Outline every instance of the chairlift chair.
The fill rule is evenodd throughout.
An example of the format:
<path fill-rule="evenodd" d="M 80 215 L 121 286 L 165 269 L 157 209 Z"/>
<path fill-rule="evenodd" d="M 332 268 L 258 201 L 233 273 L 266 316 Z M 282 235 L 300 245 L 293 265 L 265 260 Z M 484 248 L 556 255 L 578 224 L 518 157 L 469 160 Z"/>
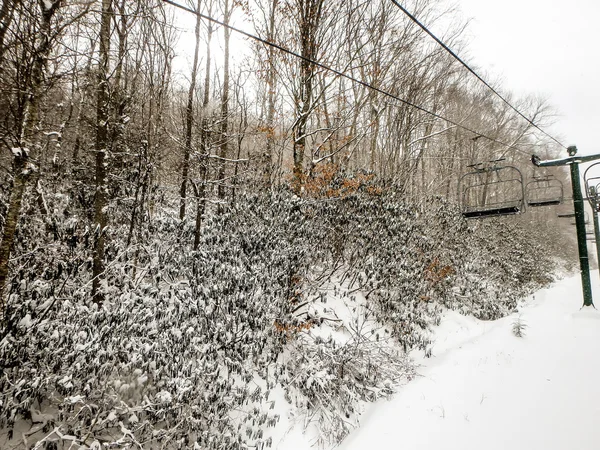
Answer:
<path fill-rule="evenodd" d="M 585 187 L 587 199 L 591 206 L 593 211 L 597 212 L 600 211 L 600 182 L 594 186 L 590 181 L 596 180 L 600 180 L 600 177 L 594 177 L 585 180 Z"/>
<path fill-rule="evenodd" d="M 593 209 L 598 209 L 600 202 L 600 191 L 597 190 L 600 185 L 600 176 L 590 176 L 589 173 L 593 173 L 595 168 L 599 167 L 600 163 L 597 162 L 587 167 L 583 174 L 586 197 Z"/>
<path fill-rule="evenodd" d="M 577 215 L 573 212 L 569 212 L 567 213 L 559 213 L 558 212 L 557 217 L 563 219 L 574 219 Z M 584 220 L 585 224 L 589 224 L 589 216 L 587 211 L 584 211 Z M 573 225 L 577 225 L 575 221 L 574 221 L 570 223 Z"/>
<path fill-rule="evenodd" d="M 463 175 L 459 181 L 459 200 L 462 213 L 465 218 L 480 218 L 519 214 L 524 210 L 524 189 L 522 173 L 514 166 L 496 164 L 502 160 L 496 160 L 489 163 L 471 165 L 472 171 Z"/>
<path fill-rule="evenodd" d="M 554 206 L 563 203 L 564 191 L 562 182 L 550 175 L 546 176 L 540 177 L 535 177 L 532 181 L 528 182 L 526 186 L 527 206 L 532 207 Z"/>

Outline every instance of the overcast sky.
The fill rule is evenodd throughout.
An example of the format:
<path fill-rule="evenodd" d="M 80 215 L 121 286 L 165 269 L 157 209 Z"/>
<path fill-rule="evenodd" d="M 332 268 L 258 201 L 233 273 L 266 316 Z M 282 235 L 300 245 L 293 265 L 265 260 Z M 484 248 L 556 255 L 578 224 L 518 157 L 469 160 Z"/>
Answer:
<path fill-rule="evenodd" d="M 600 18 L 600 1 L 596 0 L 504 0 L 499 2 L 484 0 L 457 0 L 465 18 L 472 18 L 468 35 L 470 54 L 469 61 L 478 65 L 483 73 L 488 72 L 491 78 L 501 76 L 503 80 L 502 87 L 519 95 L 538 94 L 544 95 L 560 114 L 555 123 L 548 131 L 567 145 L 577 145 L 581 154 L 600 153 L 600 143 L 596 132 L 600 127 L 600 35 L 598 29 Z"/>

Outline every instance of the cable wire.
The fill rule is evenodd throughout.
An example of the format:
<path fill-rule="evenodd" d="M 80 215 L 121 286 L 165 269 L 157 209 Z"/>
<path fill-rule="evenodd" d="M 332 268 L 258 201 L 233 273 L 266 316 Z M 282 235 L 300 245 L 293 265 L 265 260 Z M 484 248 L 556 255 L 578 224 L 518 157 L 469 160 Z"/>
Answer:
<path fill-rule="evenodd" d="M 162 0 L 163 2 L 190 13 L 242 35 L 295 57 L 303 60 L 315 66 L 351 81 L 362 86 L 375 91 L 383 95 L 398 101 L 404 104 L 448 123 L 490 141 L 521 153 L 530 157 L 530 152 L 527 152 L 513 145 L 504 142 L 472 129 L 453 120 L 447 118 L 425 108 L 393 94 L 331 67 L 319 62 L 306 57 L 282 46 L 225 23 L 219 20 L 201 13 L 193 9 L 177 3 L 172 0 Z"/>
<path fill-rule="evenodd" d="M 560 146 L 567 150 L 567 147 L 548 133 L 542 129 L 522 113 L 515 107 L 502 95 L 487 82 L 442 41 L 436 36 L 413 15 L 396 0 L 391 0 L 398 8 L 433 39 L 445 50 L 481 82 L 503 101 L 508 106 L 531 125 L 541 132 Z"/>

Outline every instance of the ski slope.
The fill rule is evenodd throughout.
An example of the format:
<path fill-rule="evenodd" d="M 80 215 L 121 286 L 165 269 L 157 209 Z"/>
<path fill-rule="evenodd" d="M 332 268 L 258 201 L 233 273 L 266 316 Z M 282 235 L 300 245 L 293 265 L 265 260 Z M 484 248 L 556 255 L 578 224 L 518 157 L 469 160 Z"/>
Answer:
<path fill-rule="evenodd" d="M 594 450 L 600 447 L 600 312 L 590 308 L 582 308 L 580 276 L 565 279 L 525 300 L 517 313 L 494 322 L 484 322 L 448 311 L 436 333 L 432 357 L 421 361 L 420 376 L 406 385 L 390 401 L 381 401 L 371 406 L 361 420 L 361 425 L 340 445 L 342 450 L 386 449 L 431 450 L 473 449 L 550 450 Z M 511 330 L 518 316 L 527 326 L 524 337 L 518 339 Z M 287 450 L 309 448 L 307 441 L 294 440 L 281 447 Z M 600 301 L 598 274 L 592 273 L 598 305 Z"/>

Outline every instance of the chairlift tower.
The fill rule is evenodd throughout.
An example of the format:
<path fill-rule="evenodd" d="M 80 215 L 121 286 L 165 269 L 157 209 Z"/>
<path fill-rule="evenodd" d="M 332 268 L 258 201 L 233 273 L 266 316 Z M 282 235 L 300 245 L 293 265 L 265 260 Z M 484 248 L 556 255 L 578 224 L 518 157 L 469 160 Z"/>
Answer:
<path fill-rule="evenodd" d="M 593 220 L 596 251 L 596 255 L 599 273 L 600 275 L 600 228 L 598 214 L 600 207 L 600 176 L 592 177 L 588 177 L 588 172 L 594 167 L 600 167 L 600 162 L 591 165 L 584 171 L 584 179 L 586 195 L 592 209 Z"/>
<path fill-rule="evenodd" d="M 579 164 L 600 159 L 600 154 L 584 156 L 577 156 L 577 150 L 576 146 L 570 146 L 568 149 L 569 158 L 565 158 L 543 161 L 536 155 L 532 155 L 532 163 L 539 167 L 562 166 L 569 165 L 570 169 L 577 234 L 578 245 L 584 305 L 585 306 L 593 306 L 593 301 L 590 277 L 589 261 L 587 249 L 585 221 L 584 201 L 581 188 Z"/>

